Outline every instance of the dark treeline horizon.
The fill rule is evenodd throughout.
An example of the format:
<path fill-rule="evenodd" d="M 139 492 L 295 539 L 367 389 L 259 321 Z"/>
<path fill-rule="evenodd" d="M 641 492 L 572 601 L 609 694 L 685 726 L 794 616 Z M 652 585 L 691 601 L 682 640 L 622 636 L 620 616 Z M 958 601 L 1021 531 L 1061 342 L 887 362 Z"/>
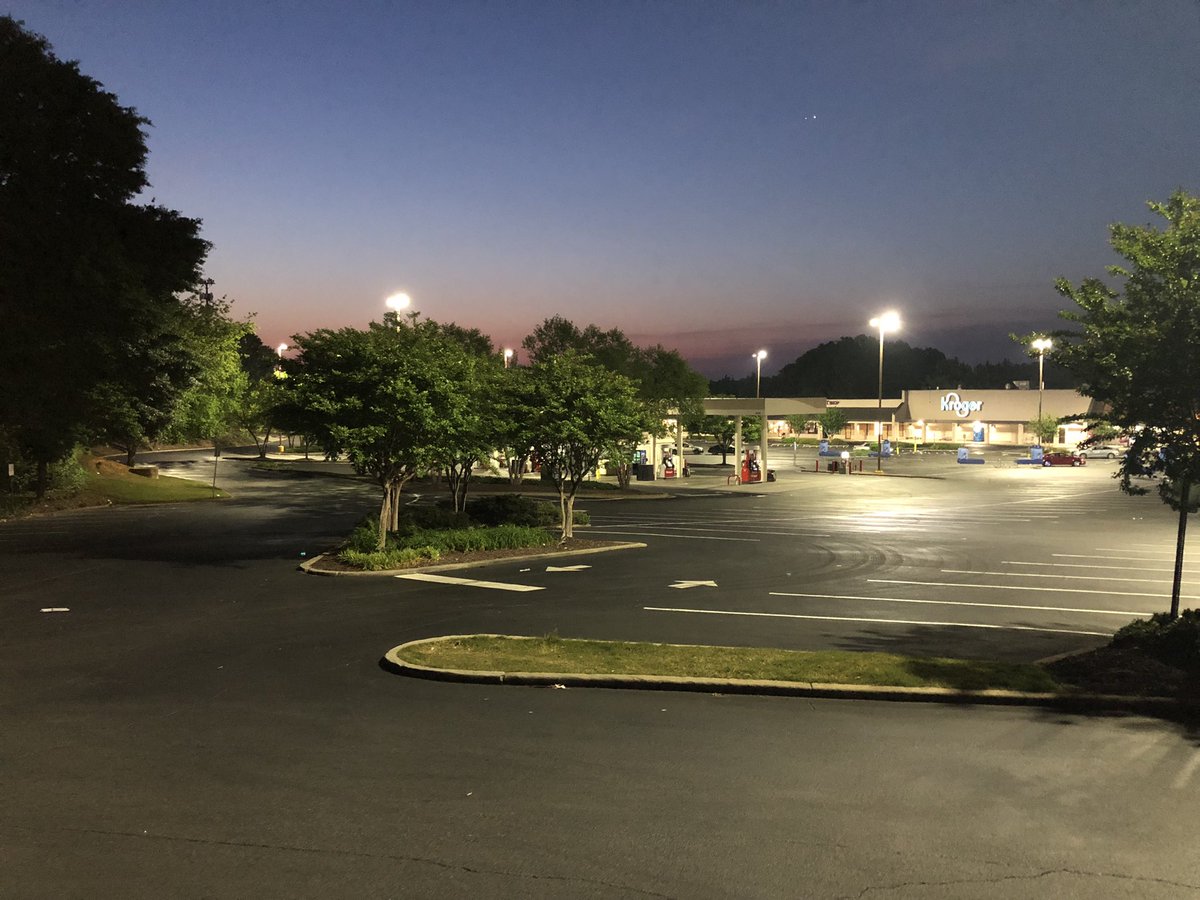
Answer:
<path fill-rule="evenodd" d="M 875 397 L 878 391 L 879 342 L 877 337 L 862 334 L 820 344 L 786 365 L 776 374 L 762 377 L 761 392 L 764 397 L 815 397 L 852 398 Z M 985 362 L 973 365 L 945 355 L 935 348 L 914 347 L 901 340 L 888 340 L 884 347 L 883 396 L 898 398 L 903 390 L 942 389 L 1003 389 L 1014 382 L 1027 381 L 1031 389 L 1038 388 L 1038 362 L 1036 357 L 1021 361 Z M 736 378 L 727 375 L 709 382 L 712 395 L 754 397 L 756 375 Z M 1070 374 L 1047 358 L 1044 367 L 1045 388 L 1072 389 L 1078 385 Z"/>

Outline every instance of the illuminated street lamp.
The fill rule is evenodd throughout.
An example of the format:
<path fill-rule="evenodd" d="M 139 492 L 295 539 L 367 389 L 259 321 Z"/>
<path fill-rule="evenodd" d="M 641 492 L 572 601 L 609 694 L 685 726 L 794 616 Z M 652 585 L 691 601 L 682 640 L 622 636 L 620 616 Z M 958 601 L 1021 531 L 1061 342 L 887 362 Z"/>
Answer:
<path fill-rule="evenodd" d="M 882 437 L 883 431 L 882 406 L 884 344 L 884 337 L 887 332 L 898 330 L 901 324 L 899 314 L 894 311 L 889 311 L 869 320 L 869 325 L 879 330 L 878 399 L 877 442 L 877 471 L 881 471 L 882 465 Z"/>
<path fill-rule="evenodd" d="M 756 398 L 761 397 L 761 362 L 767 356 L 767 352 L 764 348 L 751 355 L 756 361 Z"/>
<path fill-rule="evenodd" d="M 1052 341 L 1047 338 L 1038 338 L 1033 341 L 1031 346 L 1038 351 L 1039 367 L 1039 395 L 1037 437 L 1039 447 L 1041 444 L 1041 423 L 1043 412 L 1044 378 L 1043 376 L 1044 368 L 1044 355 L 1047 350 L 1051 349 L 1052 345 Z"/>
<path fill-rule="evenodd" d="M 503 351 L 503 360 L 505 369 L 509 368 L 512 359 L 514 355 L 514 351 L 510 348 L 505 348 Z"/>
<path fill-rule="evenodd" d="M 398 314 L 403 310 L 409 307 L 411 303 L 411 299 L 408 294 L 401 292 L 393 294 L 386 298 L 385 304 L 389 309 Z"/>
<path fill-rule="evenodd" d="M 280 343 L 276 348 L 276 352 L 278 356 L 281 360 L 283 355 L 290 347 L 285 343 Z"/>

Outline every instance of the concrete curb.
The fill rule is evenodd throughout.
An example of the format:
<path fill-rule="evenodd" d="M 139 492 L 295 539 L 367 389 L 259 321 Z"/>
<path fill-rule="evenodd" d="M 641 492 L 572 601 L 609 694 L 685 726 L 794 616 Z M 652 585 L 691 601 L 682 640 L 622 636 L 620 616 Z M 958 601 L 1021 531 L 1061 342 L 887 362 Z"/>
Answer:
<path fill-rule="evenodd" d="M 1065 695 L 995 690 L 973 691 L 933 688 L 787 682 L 764 680 L 642 675 L 607 675 L 567 673 L 479 671 L 430 667 L 404 661 L 399 654 L 407 648 L 435 642 L 476 637 L 513 637 L 509 635 L 473 634 L 469 635 L 447 635 L 410 641 L 390 649 L 380 661 L 382 667 L 397 674 L 430 680 L 481 684 L 679 691 L 707 693 L 956 704 L 1044 707 L 1067 711 L 1094 712 L 1098 711 L 1160 714 L 1184 711 L 1200 712 L 1200 704 L 1188 704 L 1169 698 L 1090 694 Z"/>
<path fill-rule="evenodd" d="M 438 564 L 428 566 L 376 571 L 331 571 L 314 569 L 315 565 L 330 554 L 324 553 L 307 560 L 298 567 L 305 574 L 334 577 L 345 576 L 357 577 L 374 576 L 390 577 L 403 574 L 428 573 L 466 569 L 515 562 L 543 559 L 557 559 L 630 549 L 645 549 L 647 544 L 639 542 L 620 542 L 603 547 L 585 548 L 568 551 L 544 552 L 495 559 L 477 560 L 466 562 Z"/>

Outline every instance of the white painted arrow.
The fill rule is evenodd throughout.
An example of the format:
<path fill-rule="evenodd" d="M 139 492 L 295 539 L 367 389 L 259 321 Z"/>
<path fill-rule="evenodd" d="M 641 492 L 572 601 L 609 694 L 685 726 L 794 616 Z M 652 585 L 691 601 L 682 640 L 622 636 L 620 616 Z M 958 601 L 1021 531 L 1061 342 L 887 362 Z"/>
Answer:
<path fill-rule="evenodd" d="M 576 565 L 559 567 L 555 566 L 546 566 L 546 572 L 572 572 L 579 571 L 591 568 L 591 565 L 584 565 Z"/>
<path fill-rule="evenodd" d="M 715 588 L 718 586 L 716 582 L 711 580 L 705 581 L 696 581 L 678 580 L 669 586 L 670 588 L 685 589 L 702 586 Z"/>

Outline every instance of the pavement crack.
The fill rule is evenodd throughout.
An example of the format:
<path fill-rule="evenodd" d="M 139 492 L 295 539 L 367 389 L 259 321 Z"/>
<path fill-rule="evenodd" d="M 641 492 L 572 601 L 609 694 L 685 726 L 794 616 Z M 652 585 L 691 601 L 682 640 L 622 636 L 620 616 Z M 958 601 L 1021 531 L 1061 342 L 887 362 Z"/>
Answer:
<path fill-rule="evenodd" d="M 976 878 L 941 881 L 923 881 L 901 882 L 892 884 L 867 886 L 855 895 L 844 895 L 838 900 L 860 900 L 874 892 L 891 891 L 919 887 L 946 887 L 962 885 L 987 884 L 997 884 L 1013 881 L 1032 881 L 1055 875 L 1067 875 L 1127 881 L 1137 883 L 1145 883 L 1199 890 L 1200 885 L 1161 878 L 1061 868 L 1054 868 L 1027 875 L 1004 875 L 988 878 Z"/>
<path fill-rule="evenodd" d="M 154 841 L 237 848 L 256 849 L 308 854 L 397 861 L 428 865 L 445 870 L 472 874 L 489 875 L 532 881 L 590 885 L 623 891 L 632 895 L 673 900 L 678 899 L 671 895 L 610 881 L 574 876 L 535 874 L 472 866 L 429 857 L 328 848 L 248 841 L 240 841 L 94 828 L 75 828 L 59 826 L 56 830 L 73 833 L 132 838 Z M 27 826 L 10 824 L 6 827 L 33 830 Z"/>

